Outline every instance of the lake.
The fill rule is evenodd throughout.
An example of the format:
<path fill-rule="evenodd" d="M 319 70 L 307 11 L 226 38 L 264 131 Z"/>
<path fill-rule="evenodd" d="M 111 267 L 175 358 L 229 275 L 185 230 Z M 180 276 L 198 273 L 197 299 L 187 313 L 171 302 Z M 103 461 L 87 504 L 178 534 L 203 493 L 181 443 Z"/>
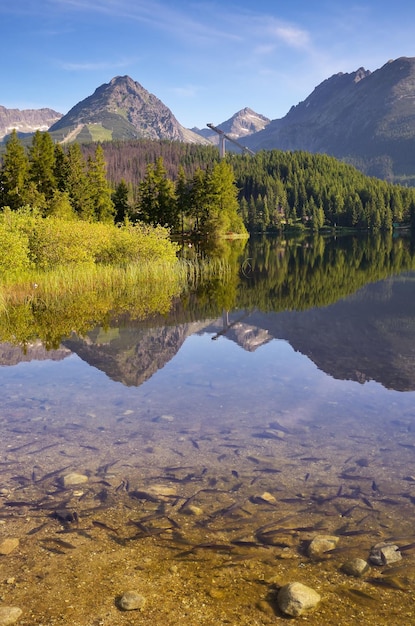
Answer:
<path fill-rule="evenodd" d="M 415 624 L 413 599 L 415 574 L 415 260 L 413 244 L 407 237 L 353 237 L 280 240 L 264 238 L 228 246 L 223 252 L 231 268 L 224 277 L 202 282 L 181 297 L 173 297 L 170 310 L 141 320 L 109 311 L 85 333 L 77 332 L 75 315 L 70 327 L 74 330 L 48 351 L 41 336 L 21 347 L 17 329 L 15 342 L 0 336 L 0 376 L 2 395 L 0 414 L 0 605 L 21 607 L 20 625 L 117 626 L 123 624 L 273 624 L 284 618 L 275 600 L 279 587 L 297 580 L 319 592 L 322 602 L 307 618 L 307 624 Z M 396 546 L 396 561 L 372 565 L 361 578 L 344 573 L 342 566 L 353 558 L 368 560 L 371 548 L 382 541 Z M 145 597 L 145 606 L 133 611 L 120 611 L 120 596 L 131 589 Z M 319 536 L 330 536 L 330 550 L 311 555 L 310 542 Z"/>

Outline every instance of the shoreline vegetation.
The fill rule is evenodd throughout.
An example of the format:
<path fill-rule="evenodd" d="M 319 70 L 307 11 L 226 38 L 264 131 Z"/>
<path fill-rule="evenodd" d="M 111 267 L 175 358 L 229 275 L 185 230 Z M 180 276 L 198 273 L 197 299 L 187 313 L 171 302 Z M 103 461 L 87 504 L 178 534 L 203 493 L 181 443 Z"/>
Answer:
<path fill-rule="evenodd" d="M 193 290 L 205 291 L 207 301 L 214 294 L 225 310 L 231 310 L 245 278 L 242 253 L 250 248 L 250 235 L 268 233 L 274 236 L 314 239 L 311 245 L 317 251 L 324 248 L 321 243 L 323 234 L 338 236 L 347 232 L 392 238 L 392 233 L 402 234 L 402 229 L 415 224 L 415 188 L 405 188 L 365 176 L 353 168 L 324 155 L 311 155 L 306 153 L 261 152 L 253 156 L 230 154 L 220 160 L 211 149 L 184 147 L 170 141 L 165 162 L 161 154 L 149 152 L 149 142 L 126 143 L 121 152 L 116 152 L 121 173 L 129 154 L 131 168 L 134 164 L 132 150 L 148 151 L 139 156 L 146 159 L 146 167 L 134 183 L 116 179 L 110 166 L 114 151 L 121 150 L 120 145 L 97 144 L 89 148 L 93 153 L 85 156 L 80 145 L 56 146 L 48 133 L 35 132 L 30 145 L 25 149 L 15 130 L 6 145 L 0 166 L 0 337 L 23 345 L 39 337 L 49 348 L 58 345 L 61 337 L 75 330 L 82 334 L 95 322 L 128 312 L 131 317 L 141 319 L 156 314 L 166 315 L 174 299 Z M 306 303 L 310 278 L 298 272 L 297 306 Z M 279 269 L 274 287 L 284 286 L 283 293 L 291 294 L 291 275 Z M 376 251 L 377 266 L 389 252 Z M 152 149 L 167 149 L 167 144 L 151 143 Z M 336 272 L 331 281 L 336 285 L 344 279 Z M 186 161 L 180 162 L 181 150 L 185 149 Z M 320 265 L 323 253 L 317 253 Z"/>
<path fill-rule="evenodd" d="M 411 239 L 403 234 L 398 237 L 387 232 L 375 235 L 312 236 L 299 235 L 293 238 L 267 237 L 219 241 L 211 250 L 200 251 L 194 246 L 185 245 L 178 251 L 178 245 L 168 241 L 169 254 L 164 257 L 154 254 L 140 260 L 109 264 L 88 262 L 63 264 L 43 269 L 33 267 L 24 270 L 0 273 L 0 340 L 25 348 L 40 340 L 46 349 L 54 349 L 74 333 L 83 337 L 96 326 L 108 328 L 130 321 L 158 325 L 180 324 L 195 320 L 220 317 L 224 311 L 261 309 L 277 312 L 327 306 L 358 291 L 366 284 L 415 269 L 415 259 Z"/>

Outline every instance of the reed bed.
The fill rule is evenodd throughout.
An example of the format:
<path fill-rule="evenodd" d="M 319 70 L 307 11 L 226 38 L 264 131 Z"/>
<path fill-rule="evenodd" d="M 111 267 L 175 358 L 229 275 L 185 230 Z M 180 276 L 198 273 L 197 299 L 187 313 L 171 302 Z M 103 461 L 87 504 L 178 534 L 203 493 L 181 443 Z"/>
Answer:
<path fill-rule="evenodd" d="M 47 305 L 63 297 L 76 296 L 87 293 L 111 294 L 115 296 L 128 293 L 132 296 L 150 290 L 159 284 L 172 286 L 175 293 L 197 287 L 202 282 L 215 278 L 225 279 L 229 276 L 231 269 L 228 263 L 221 259 L 204 259 L 194 261 L 180 260 L 174 263 L 163 261 L 153 262 L 147 261 L 121 266 L 90 264 L 80 264 L 65 266 L 59 266 L 55 269 L 47 271 L 32 271 L 19 274 L 4 276 L 0 281 L 0 308 L 29 301 L 42 301 Z"/>
<path fill-rule="evenodd" d="M 0 341 L 28 344 L 39 337 L 47 347 L 56 347 L 62 338 L 74 332 L 83 335 L 91 328 L 114 316 L 126 313 L 132 319 L 145 319 L 156 314 L 168 314 L 174 299 L 193 290 L 211 280 L 223 279 L 225 284 L 231 268 L 220 260 L 204 260 L 192 261 L 147 261 L 120 266 L 97 264 L 78 264 L 57 267 L 48 271 L 33 271 L 5 276 L 0 282 Z"/>

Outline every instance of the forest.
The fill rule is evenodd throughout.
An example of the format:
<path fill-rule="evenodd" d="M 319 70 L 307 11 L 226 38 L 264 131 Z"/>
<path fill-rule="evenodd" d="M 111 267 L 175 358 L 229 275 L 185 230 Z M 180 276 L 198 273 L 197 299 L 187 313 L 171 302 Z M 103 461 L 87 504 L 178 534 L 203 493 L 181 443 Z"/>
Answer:
<path fill-rule="evenodd" d="M 66 146 L 54 144 L 50 134 L 37 131 L 26 149 L 14 131 L 7 142 L 0 167 L 0 207 L 9 207 L 12 211 L 27 206 L 35 207 L 44 216 L 112 223 L 137 222 L 168 227 L 172 233 L 212 237 L 228 234 L 279 232 L 291 229 L 309 229 L 313 231 L 328 229 L 390 230 L 394 227 L 415 225 L 415 188 L 396 185 L 363 174 L 351 166 L 326 155 L 302 152 L 262 151 L 254 155 L 229 153 L 221 161 L 217 148 L 176 142 L 141 140 L 80 145 L 76 143 Z"/>

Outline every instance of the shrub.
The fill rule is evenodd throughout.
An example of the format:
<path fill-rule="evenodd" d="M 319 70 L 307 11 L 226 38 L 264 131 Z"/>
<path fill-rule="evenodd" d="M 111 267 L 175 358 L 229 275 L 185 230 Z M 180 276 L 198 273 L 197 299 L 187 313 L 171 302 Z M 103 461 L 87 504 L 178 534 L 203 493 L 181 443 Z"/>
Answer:
<path fill-rule="evenodd" d="M 16 272 L 29 269 L 31 265 L 29 250 L 29 241 L 27 235 L 23 232 L 10 229 L 6 224 L 0 223 L 0 273 L 17 271 Z"/>
<path fill-rule="evenodd" d="M 159 226 L 155 227 L 139 224 L 132 225 L 128 222 L 121 226 L 96 222 L 92 223 L 77 219 L 73 219 L 73 215 L 69 214 L 70 220 L 54 214 L 44 217 L 36 210 L 26 207 L 15 212 L 6 207 L 0 215 L 0 225 L 2 229 L 2 239 L 0 239 L 0 267 L 6 269 L 14 268 L 23 269 L 30 267 L 31 263 L 39 270 L 48 270 L 61 265 L 104 263 L 118 265 L 125 265 L 142 261 L 156 261 L 172 262 L 176 261 L 177 245 L 170 241 L 168 230 Z M 59 209 L 65 212 L 64 203 Z"/>
<path fill-rule="evenodd" d="M 168 229 L 160 227 L 153 227 L 138 223 L 138 224 L 127 223 L 118 227 L 109 227 L 108 232 L 112 233 L 108 245 L 101 248 L 97 258 L 98 262 L 122 265 L 139 261 L 160 260 L 171 262 L 176 261 L 176 256 L 177 246 L 170 241 Z"/>

